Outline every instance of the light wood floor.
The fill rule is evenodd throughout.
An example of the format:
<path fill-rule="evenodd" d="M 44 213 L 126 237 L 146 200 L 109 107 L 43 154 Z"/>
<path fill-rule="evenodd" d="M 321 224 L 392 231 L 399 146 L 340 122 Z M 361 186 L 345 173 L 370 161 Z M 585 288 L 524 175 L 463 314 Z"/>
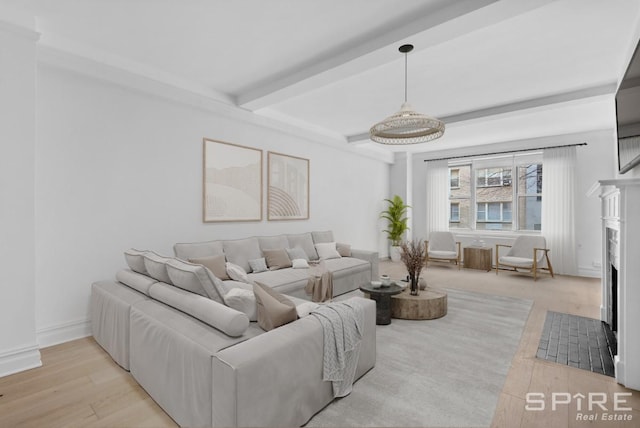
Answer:
<path fill-rule="evenodd" d="M 498 295 L 505 295 L 533 300 L 534 304 L 500 396 L 492 426 L 497 427 L 635 427 L 640 425 L 640 392 L 625 389 L 609 377 L 537 359 L 535 356 L 547 309 L 595 318 L 599 317 L 600 293 L 600 280 L 558 276 L 554 279 L 544 276 L 535 283 L 530 277 L 506 272 L 496 273 L 457 269 L 454 265 L 434 265 L 427 268 L 426 275 L 429 285 L 436 288 L 453 288 Z M 90 337 L 41 350 L 43 367 L 0 378 L 0 427 L 176 427 L 175 423 L 164 413 L 127 372 L 122 369 Z M 631 412 L 613 412 L 611 406 L 608 414 L 625 414 L 632 417 L 631 421 L 582 422 L 576 420 L 576 405 L 560 406 L 555 412 L 550 409 L 550 396 L 552 392 L 588 395 L 589 392 L 604 392 L 611 401 L 614 392 L 632 392 L 625 406 L 633 408 Z M 529 392 L 545 393 L 547 398 L 546 411 L 525 411 L 525 395 Z M 400 264 L 381 262 L 380 271 L 396 278 L 404 276 L 404 269 Z"/>

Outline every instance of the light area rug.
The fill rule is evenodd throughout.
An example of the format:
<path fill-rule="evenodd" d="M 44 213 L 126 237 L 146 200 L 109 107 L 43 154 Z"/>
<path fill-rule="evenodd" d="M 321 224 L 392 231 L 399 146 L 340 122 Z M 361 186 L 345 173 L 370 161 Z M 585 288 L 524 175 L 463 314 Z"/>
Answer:
<path fill-rule="evenodd" d="M 305 426 L 312 427 L 322 426 L 333 427 L 474 427 L 490 425 L 512 360 L 516 351 L 533 301 L 508 297 L 446 289 L 448 296 L 448 314 L 441 319 L 421 321 L 393 319 L 390 325 L 376 327 L 377 358 L 375 367 L 354 384 L 353 391 L 349 396 L 335 400 L 312 418 Z M 358 290 L 348 295 L 363 295 Z"/>

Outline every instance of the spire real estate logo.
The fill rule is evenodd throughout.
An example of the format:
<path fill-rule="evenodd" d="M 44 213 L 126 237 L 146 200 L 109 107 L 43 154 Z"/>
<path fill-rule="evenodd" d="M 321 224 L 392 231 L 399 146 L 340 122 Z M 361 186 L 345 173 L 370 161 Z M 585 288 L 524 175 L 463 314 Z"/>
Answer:
<path fill-rule="evenodd" d="M 568 392 L 554 392 L 549 395 L 541 392 L 528 392 L 526 396 L 525 410 L 530 411 L 543 411 L 547 410 L 556 411 L 562 406 L 574 406 L 576 413 L 576 421 L 633 421 L 632 408 L 628 406 L 628 398 L 632 396 L 632 392 L 616 392 L 612 393 L 600 392 L 591 392 L 584 394 L 580 393 L 572 394 Z"/>

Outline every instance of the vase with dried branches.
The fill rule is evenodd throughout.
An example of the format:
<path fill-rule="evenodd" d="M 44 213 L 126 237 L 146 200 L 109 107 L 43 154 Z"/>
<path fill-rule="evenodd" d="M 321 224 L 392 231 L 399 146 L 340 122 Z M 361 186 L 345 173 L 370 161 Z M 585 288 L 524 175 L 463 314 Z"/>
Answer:
<path fill-rule="evenodd" d="M 418 239 L 415 239 L 410 242 L 401 242 L 401 261 L 404 263 L 408 273 L 410 285 L 410 295 L 419 295 L 419 281 L 421 272 L 424 265 L 425 255 L 425 247 L 423 241 Z"/>

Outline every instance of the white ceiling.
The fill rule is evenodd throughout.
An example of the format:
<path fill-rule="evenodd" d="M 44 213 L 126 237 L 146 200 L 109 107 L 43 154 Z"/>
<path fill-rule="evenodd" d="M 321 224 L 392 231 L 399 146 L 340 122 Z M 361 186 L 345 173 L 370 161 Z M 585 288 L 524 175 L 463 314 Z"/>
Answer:
<path fill-rule="evenodd" d="M 363 150 L 381 150 L 365 137 L 371 125 L 398 110 L 404 98 L 404 58 L 396 49 L 405 42 L 416 46 L 408 58 L 409 100 L 417 111 L 444 119 L 448 126 L 444 138 L 417 146 L 384 149 L 423 151 L 612 127 L 611 96 L 623 74 L 639 33 L 640 2 L 636 0 L 465 0 L 461 1 L 441 0 L 189 0 L 0 0 L 0 4 L 35 15 L 42 45 L 100 60 L 238 107 L 319 133 L 338 144 L 355 144 Z"/>

